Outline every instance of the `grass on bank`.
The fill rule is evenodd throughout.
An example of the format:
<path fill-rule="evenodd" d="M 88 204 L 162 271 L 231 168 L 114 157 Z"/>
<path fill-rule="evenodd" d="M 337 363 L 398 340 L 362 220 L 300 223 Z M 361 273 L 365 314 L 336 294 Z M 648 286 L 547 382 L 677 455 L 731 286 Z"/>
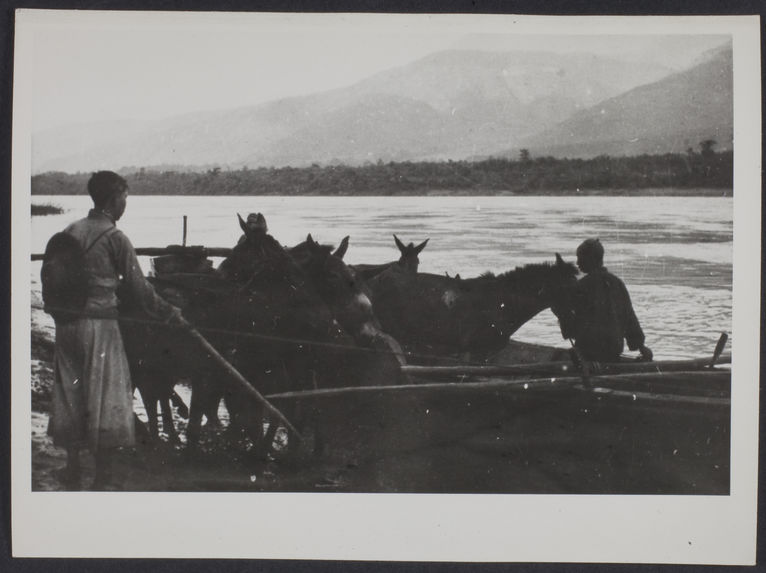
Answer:
<path fill-rule="evenodd" d="M 60 214 L 64 213 L 64 208 L 48 203 L 44 204 L 31 204 L 31 216 L 40 216 Z"/>

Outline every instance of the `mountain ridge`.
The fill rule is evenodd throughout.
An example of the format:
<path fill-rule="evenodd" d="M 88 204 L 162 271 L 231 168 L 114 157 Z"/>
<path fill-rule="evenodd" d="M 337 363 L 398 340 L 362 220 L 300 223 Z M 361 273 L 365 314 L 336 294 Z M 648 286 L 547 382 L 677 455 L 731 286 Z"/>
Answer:
<path fill-rule="evenodd" d="M 347 87 L 225 110 L 194 112 L 151 122 L 113 123 L 87 127 L 61 128 L 37 134 L 33 140 L 33 172 L 115 169 L 128 165 L 151 167 L 165 164 L 194 166 L 215 165 L 229 168 L 346 163 L 352 165 L 378 161 L 400 161 L 457 160 L 511 153 L 539 134 L 549 132 L 599 103 L 668 76 L 665 69 L 648 64 L 626 64 L 618 60 L 579 53 L 563 55 L 540 52 L 492 52 L 450 50 L 431 54 L 409 64 L 380 72 Z"/>
<path fill-rule="evenodd" d="M 702 140 L 711 139 L 716 141 L 718 149 L 727 150 L 733 147 L 733 104 L 732 53 L 730 48 L 710 51 L 709 57 L 689 69 L 674 73 L 656 82 L 638 87 L 575 114 L 571 118 L 552 128 L 525 140 L 523 146 L 532 153 L 558 156 L 565 152 L 570 157 L 588 157 L 601 154 L 626 155 L 672 151 L 681 152 L 689 148 L 695 149 Z"/>

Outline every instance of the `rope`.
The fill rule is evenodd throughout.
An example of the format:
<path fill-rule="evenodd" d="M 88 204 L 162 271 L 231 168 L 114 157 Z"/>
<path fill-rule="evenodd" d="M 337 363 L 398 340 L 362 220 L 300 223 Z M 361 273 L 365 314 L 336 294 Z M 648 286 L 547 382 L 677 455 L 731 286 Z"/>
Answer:
<path fill-rule="evenodd" d="M 307 339 L 284 337 L 248 331 L 241 331 L 191 325 L 197 330 L 202 333 L 240 336 L 262 341 L 286 344 L 310 346 L 371 354 L 383 354 L 395 356 L 394 351 L 351 346 L 330 342 Z M 179 325 L 174 325 L 157 319 L 134 317 L 121 315 L 116 317 L 92 312 L 76 312 L 79 317 L 116 320 L 120 322 L 167 326 L 183 328 Z M 486 366 L 484 362 L 466 362 L 455 358 L 429 354 L 421 354 L 405 352 L 406 357 L 423 360 L 438 360 L 442 362 L 446 361 L 458 366 Z M 31 309 L 45 311 L 43 307 L 32 303 Z M 66 312 L 70 309 L 54 308 L 48 307 L 50 310 Z"/>

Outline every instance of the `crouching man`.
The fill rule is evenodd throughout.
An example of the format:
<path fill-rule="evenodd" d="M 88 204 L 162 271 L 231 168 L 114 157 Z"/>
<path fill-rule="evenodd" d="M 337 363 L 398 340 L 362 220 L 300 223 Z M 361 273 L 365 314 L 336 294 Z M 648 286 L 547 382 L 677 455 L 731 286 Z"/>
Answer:
<path fill-rule="evenodd" d="M 630 350 L 638 350 L 644 360 L 652 360 L 652 351 L 644 345 L 645 337 L 633 308 L 627 288 L 621 280 L 606 269 L 603 264 L 604 248 L 598 239 L 587 239 L 577 248 L 577 264 L 585 276 L 578 281 L 567 309 L 559 313 L 559 321 L 563 338 L 572 339 L 579 353 L 584 360 L 603 362 L 614 362 L 619 361 L 626 340 Z"/>

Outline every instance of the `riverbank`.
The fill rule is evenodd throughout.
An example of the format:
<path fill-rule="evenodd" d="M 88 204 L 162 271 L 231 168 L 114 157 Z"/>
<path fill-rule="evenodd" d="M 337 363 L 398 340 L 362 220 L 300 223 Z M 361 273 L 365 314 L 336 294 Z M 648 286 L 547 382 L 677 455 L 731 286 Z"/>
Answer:
<path fill-rule="evenodd" d="M 340 484 L 333 476 L 334 468 L 312 463 L 299 467 L 271 457 L 265 460 L 254 457 L 248 450 L 250 445 L 246 438 L 228 435 L 225 428 L 204 428 L 199 451 L 191 452 L 186 449 L 184 441 L 186 420 L 174 412 L 174 421 L 182 440 L 178 443 L 170 442 L 162 432 L 159 440 L 151 440 L 144 429 L 146 417 L 138 392 L 134 401 L 134 409 L 141 423 L 137 425 L 137 443 L 135 447 L 118 450 L 115 456 L 113 472 L 124 491 L 240 491 L 244 492 L 271 491 L 321 491 L 334 490 Z M 53 381 L 53 359 L 54 333 L 41 311 L 33 307 L 31 335 L 31 381 L 32 401 L 31 424 L 32 491 L 67 491 L 57 474 L 66 464 L 65 450 L 55 446 L 47 433 L 51 404 L 50 398 Z M 94 478 L 94 460 L 86 450 L 81 453 L 82 473 L 81 489 L 88 489 Z M 189 390 L 179 386 L 179 390 L 188 404 Z M 280 432 L 276 442 L 284 444 L 284 436 Z"/>
<path fill-rule="evenodd" d="M 172 168 L 154 167 L 122 169 L 121 173 L 127 180 L 133 195 L 192 195 L 371 196 L 448 195 L 492 195 L 569 196 L 600 194 L 612 196 L 642 194 L 656 194 L 658 189 L 671 190 L 671 195 L 699 194 L 701 190 L 733 189 L 733 152 L 692 153 L 618 157 L 602 156 L 589 159 L 572 159 L 547 157 L 511 159 L 499 158 L 471 161 L 378 162 L 361 165 L 316 165 L 298 167 L 212 168 L 203 171 L 182 167 Z M 46 195 L 83 193 L 89 175 L 85 173 L 71 174 L 52 172 L 33 175 L 31 183 L 32 193 Z"/>
<path fill-rule="evenodd" d="M 31 216 L 38 216 L 53 215 L 60 214 L 64 212 L 64 208 L 48 203 L 44 204 L 31 204 Z"/>

